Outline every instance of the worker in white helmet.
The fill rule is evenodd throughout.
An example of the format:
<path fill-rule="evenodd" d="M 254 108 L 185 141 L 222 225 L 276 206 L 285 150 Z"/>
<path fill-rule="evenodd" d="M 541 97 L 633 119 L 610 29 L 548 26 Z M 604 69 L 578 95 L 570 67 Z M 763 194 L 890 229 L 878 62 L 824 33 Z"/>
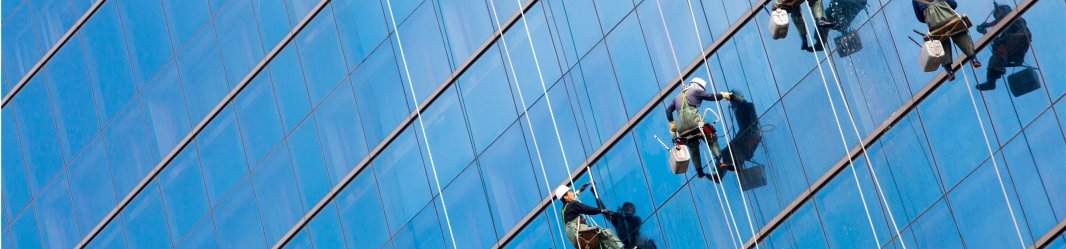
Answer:
<path fill-rule="evenodd" d="M 698 110 L 703 101 L 731 100 L 733 94 L 729 92 L 721 92 L 713 95 L 707 91 L 706 82 L 699 78 L 693 78 L 689 83 L 666 108 L 666 117 L 670 124 L 670 132 L 675 135 L 675 142 L 686 145 L 689 149 L 694 166 L 698 177 L 702 178 L 706 176 L 700 154 L 699 145 L 701 140 L 706 140 L 714 158 L 719 157 L 720 152 L 715 128 L 711 125 L 704 121 Z M 728 164 L 721 164 L 722 169 L 731 169 Z M 673 111 L 679 112 L 675 123 Z"/>
<path fill-rule="evenodd" d="M 598 227 L 594 227 L 587 224 L 581 215 L 597 215 L 599 214 L 612 215 L 613 212 L 603 209 L 593 207 L 583 204 L 578 200 L 576 192 L 572 191 L 570 187 L 564 185 L 559 187 L 554 191 L 555 197 L 564 203 L 562 213 L 567 238 L 575 248 L 582 248 L 583 243 L 579 245 L 579 231 L 595 230 L 599 239 L 599 248 L 616 249 L 621 249 L 624 245 L 614 232 L 606 228 Z"/>

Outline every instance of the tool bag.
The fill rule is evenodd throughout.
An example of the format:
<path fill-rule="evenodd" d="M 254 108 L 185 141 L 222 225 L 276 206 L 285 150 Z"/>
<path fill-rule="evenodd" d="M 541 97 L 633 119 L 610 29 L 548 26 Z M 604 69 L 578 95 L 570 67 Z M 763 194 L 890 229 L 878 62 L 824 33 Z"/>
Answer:
<path fill-rule="evenodd" d="M 789 17 L 788 12 L 781 8 L 779 8 L 771 13 L 771 18 L 769 22 L 769 29 L 772 35 L 772 39 L 781 39 L 786 37 L 788 33 Z"/>
<path fill-rule="evenodd" d="M 863 44 L 860 36 L 857 31 L 851 31 L 853 32 L 848 32 L 843 35 L 838 37 L 834 40 L 837 48 L 839 48 L 837 55 L 842 58 L 849 56 L 859 51 L 863 48 Z"/>
<path fill-rule="evenodd" d="M 1014 73 L 1007 78 L 1010 91 L 1013 96 L 1018 97 L 1041 88 L 1039 74 L 1036 68 L 1025 66 L 1026 69 L 1021 70 Z"/>
<path fill-rule="evenodd" d="M 924 42 L 919 55 L 919 62 L 922 66 L 924 72 L 931 72 L 936 71 L 946 58 L 945 51 L 943 45 L 939 40 L 932 39 Z"/>
<path fill-rule="evenodd" d="M 922 0 L 916 0 L 928 5 L 924 12 L 925 18 L 929 31 L 929 35 L 935 39 L 941 39 L 945 37 L 949 37 L 964 32 L 968 32 L 968 29 L 973 26 L 972 22 L 969 20 L 968 16 L 959 14 L 946 2 L 942 0 L 934 0 L 930 1 Z"/>
<path fill-rule="evenodd" d="M 685 174 L 688 170 L 690 162 L 691 156 L 690 152 L 686 146 L 682 144 L 678 144 L 669 149 L 669 163 L 672 174 Z"/>
<path fill-rule="evenodd" d="M 597 227 L 586 227 L 578 232 L 577 240 L 578 244 L 578 248 L 583 249 L 600 249 L 600 236 L 601 228 Z"/>

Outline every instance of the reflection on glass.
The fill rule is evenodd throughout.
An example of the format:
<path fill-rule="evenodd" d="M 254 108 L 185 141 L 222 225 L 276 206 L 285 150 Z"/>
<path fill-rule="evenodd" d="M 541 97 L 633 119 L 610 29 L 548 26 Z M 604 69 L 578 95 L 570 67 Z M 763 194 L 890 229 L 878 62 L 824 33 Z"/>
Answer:
<path fill-rule="evenodd" d="M 993 39 L 991 47 L 992 53 L 988 62 L 989 66 L 987 70 L 986 79 L 983 83 L 977 84 L 976 88 L 983 91 L 996 89 L 996 82 L 1005 74 L 1008 67 L 1026 67 L 1008 77 L 1009 88 L 1016 97 L 1040 88 L 1040 84 L 1036 69 L 1025 65 L 1025 56 L 1030 49 L 1031 33 L 1025 20 L 1020 17 L 1008 25 L 1000 35 Z M 987 33 L 989 27 L 999 24 L 1013 9 L 1009 6 L 993 2 L 994 8 L 991 16 L 993 20 L 984 22 L 976 27 L 977 31 L 983 34 Z"/>
<path fill-rule="evenodd" d="M 605 214 L 608 220 L 618 233 L 619 238 L 626 248 L 653 249 L 658 247 L 652 239 L 648 238 L 641 233 L 642 218 L 636 215 L 636 209 L 634 204 L 630 202 L 625 202 L 614 212 Z"/>
<path fill-rule="evenodd" d="M 730 165 L 729 169 L 736 169 L 741 177 L 741 185 L 747 190 L 766 185 L 765 173 L 763 165 L 753 161 L 752 160 L 758 147 L 762 140 L 762 133 L 760 124 L 758 118 L 758 114 L 753 103 L 746 100 L 738 93 L 733 93 L 730 100 L 730 107 L 734 113 L 737 127 L 739 127 L 739 131 L 733 138 L 726 147 L 722 149 L 717 160 L 724 165 Z M 743 166 L 747 162 L 751 162 L 755 166 L 748 168 Z"/>
<path fill-rule="evenodd" d="M 844 34 L 834 39 L 835 47 L 839 49 L 838 54 L 841 57 L 846 57 L 862 49 L 862 43 L 861 38 L 851 27 L 852 23 L 862 11 L 866 9 L 868 0 L 836 0 L 831 2 L 826 10 L 826 19 L 833 24 L 828 28 Z"/>
<path fill-rule="evenodd" d="M 817 35 L 821 36 L 816 39 L 815 43 L 812 47 L 808 43 L 808 33 L 805 21 L 803 15 L 803 11 L 799 6 L 805 1 L 801 0 L 778 0 L 777 4 L 774 8 L 775 10 L 779 8 L 786 10 L 789 14 L 801 40 L 801 50 L 812 51 L 824 51 L 824 46 L 822 41 L 826 40 L 827 32 L 827 28 L 835 25 L 835 23 L 827 19 L 826 12 L 822 0 L 814 0 L 806 1 L 811 13 L 816 21 L 816 25 L 818 29 Z"/>

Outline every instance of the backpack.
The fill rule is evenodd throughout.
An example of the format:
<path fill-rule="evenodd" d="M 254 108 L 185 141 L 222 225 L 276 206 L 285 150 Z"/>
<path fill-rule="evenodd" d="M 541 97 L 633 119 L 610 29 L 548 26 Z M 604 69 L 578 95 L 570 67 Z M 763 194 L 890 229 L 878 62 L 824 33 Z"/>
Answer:
<path fill-rule="evenodd" d="M 703 121 L 703 117 L 699 113 L 697 107 L 690 105 L 687 100 L 688 89 L 684 89 L 678 97 L 681 98 L 680 105 L 678 108 L 678 117 L 675 125 L 678 133 L 682 133 L 697 128 Z"/>

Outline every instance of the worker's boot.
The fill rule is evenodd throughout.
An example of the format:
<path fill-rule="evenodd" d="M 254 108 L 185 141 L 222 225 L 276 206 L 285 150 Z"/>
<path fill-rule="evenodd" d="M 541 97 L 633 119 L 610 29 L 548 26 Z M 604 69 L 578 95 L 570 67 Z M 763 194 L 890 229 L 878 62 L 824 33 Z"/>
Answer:
<path fill-rule="evenodd" d="M 987 82 L 981 83 L 976 85 L 975 87 L 977 90 L 984 91 L 994 90 L 996 87 L 996 80 L 990 80 Z"/>
<path fill-rule="evenodd" d="M 809 52 L 813 52 L 812 46 L 811 48 L 808 44 L 808 43 L 807 39 L 805 37 L 801 36 L 801 50 L 807 51 Z"/>

